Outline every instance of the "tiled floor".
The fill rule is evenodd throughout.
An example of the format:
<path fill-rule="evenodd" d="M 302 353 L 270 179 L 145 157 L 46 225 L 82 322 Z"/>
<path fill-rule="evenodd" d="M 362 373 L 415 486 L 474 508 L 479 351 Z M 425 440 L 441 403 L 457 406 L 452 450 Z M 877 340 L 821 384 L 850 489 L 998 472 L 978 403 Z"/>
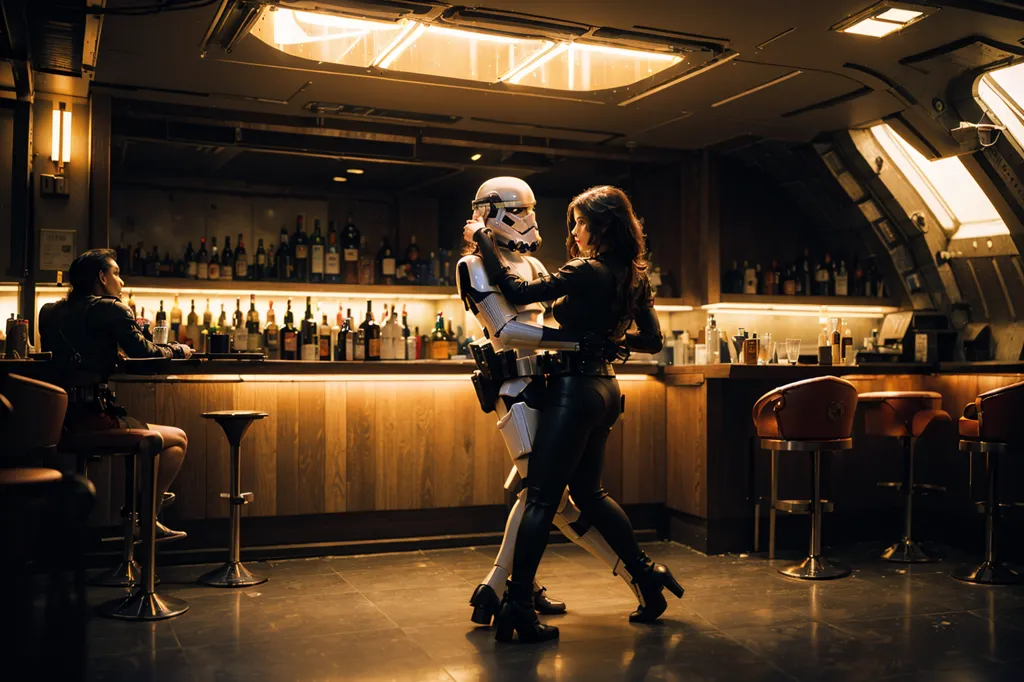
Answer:
<path fill-rule="evenodd" d="M 650 555 L 669 565 L 688 591 L 682 600 L 673 600 L 660 625 L 631 625 L 626 617 L 633 606 L 632 594 L 598 562 L 571 545 L 551 545 L 541 566 L 541 577 L 552 595 L 568 602 L 570 614 L 546 619 L 562 628 L 560 641 L 539 645 L 496 644 L 491 630 L 472 626 L 467 598 L 490 566 L 494 547 L 249 564 L 271 578 L 266 584 L 243 590 L 219 590 L 192 582 L 206 567 L 163 568 L 161 593 L 187 598 L 192 610 L 179 618 L 152 624 L 124 623 L 95 618 L 89 623 L 90 680 L 211 682 L 309 680 L 524 680 L 681 680 L 742 682 L 880 680 L 943 682 L 1024 681 L 1024 588 L 985 588 L 961 584 L 947 576 L 951 563 L 904 567 L 877 562 L 874 548 L 857 548 L 835 554 L 858 568 L 852 577 L 828 583 L 804 583 L 780 577 L 763 558 L 707 557 L 670 542 L 647 545 Z M 89 599 L 96 603 L 117 595 L 117 590 L 92 588 Z"/>

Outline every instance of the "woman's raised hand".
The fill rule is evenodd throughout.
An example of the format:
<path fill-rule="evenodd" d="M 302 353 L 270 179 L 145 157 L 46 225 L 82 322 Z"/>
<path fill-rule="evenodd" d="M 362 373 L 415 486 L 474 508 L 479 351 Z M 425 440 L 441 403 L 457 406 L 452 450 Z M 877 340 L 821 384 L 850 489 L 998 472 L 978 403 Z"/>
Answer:
<path fill-rule="evenodd" d="M 485 224 L 478 219 L 466 220 L 466 224 L 464 230 L 464 240 L 468 242 L 473 242 L 476 232 L 485 228 Z"/>

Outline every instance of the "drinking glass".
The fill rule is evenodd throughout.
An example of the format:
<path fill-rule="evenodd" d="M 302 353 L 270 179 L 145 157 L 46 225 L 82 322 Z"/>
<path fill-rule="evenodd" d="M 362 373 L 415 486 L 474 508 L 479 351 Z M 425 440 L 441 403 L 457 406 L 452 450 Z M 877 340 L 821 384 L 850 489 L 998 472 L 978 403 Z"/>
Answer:
<path fill-rule="evenodd" d="M 800 351 L 801 339 L 786 339 L 785 343 L 786 345 L 786 354 L 789 364 L 796 365 L 798 362 Z"/>
<path fill-rule="evenodd" d="M 775 345 L 772 341 L 770 333 L 763 333 L 761 334 L 758 359 L 758 365 L 765 365 L 769 364 L 774 356 Z"/>
<path fill-rule="evenodd" d="M 707 348 L 705 344 L 695 344 L 695 365 L 707 365 L 708 363 Z"/>

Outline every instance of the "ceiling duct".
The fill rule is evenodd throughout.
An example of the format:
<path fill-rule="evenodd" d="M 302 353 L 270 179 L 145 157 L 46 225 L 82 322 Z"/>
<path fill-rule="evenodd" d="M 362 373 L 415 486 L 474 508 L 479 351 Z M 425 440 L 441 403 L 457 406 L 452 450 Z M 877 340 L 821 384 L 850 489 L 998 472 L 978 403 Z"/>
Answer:
<path fill-rule="evenodd" d="M 81 78 L 86 20 L 86 3 L 81 0 L 35 0 L 27 5 L 32 64 L 34 70 L 47 73 Z"/>
<path fill-rule="evenodd" d="M 618 47 L 657 51 L 667 51 L 675 53 L 710 52 L 715 55 L 725 52 L 728 42 L 700 39 L 680 36 L 676 37 L 670 34 L 633 30 L 627 30 L 612 28 L 599 28 L 587 37 L 588 41 L 595 41 L 602 42 Z"/>
<path fill-rule="evenodd" d="M 368 106 L 314 101 L 305 104 L 305 109 L 319 116 L 336 116 L 346 118 L 372 119 L 393 122 L 420 124 L 435 124 L 450 125 L 462 120 L 461 116 L 433 114 L 379 108 Z"/>

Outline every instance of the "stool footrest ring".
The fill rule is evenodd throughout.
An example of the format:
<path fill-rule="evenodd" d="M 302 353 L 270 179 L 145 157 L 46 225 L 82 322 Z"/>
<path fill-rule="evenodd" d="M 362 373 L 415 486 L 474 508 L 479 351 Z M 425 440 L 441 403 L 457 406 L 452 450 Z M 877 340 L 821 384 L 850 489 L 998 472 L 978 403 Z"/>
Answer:
<path fill-rule="evenodd" d="M 776 500 L 774 506 L 777 511 L 792 514 L 810 514 L 813 506 L 812 500 Z M 820 500 L 822 513 L 830 513 L 834 511 L 834 504 L 828 500 Z"/>
<path fill-rule="evenodd" d="M 791 440 L 768 438 L 760 438 L 760 444 L 763 449 L 774 451 L 835 451 L 852 449 L 853 445 L 852 438 L 824 440 Z"/>

